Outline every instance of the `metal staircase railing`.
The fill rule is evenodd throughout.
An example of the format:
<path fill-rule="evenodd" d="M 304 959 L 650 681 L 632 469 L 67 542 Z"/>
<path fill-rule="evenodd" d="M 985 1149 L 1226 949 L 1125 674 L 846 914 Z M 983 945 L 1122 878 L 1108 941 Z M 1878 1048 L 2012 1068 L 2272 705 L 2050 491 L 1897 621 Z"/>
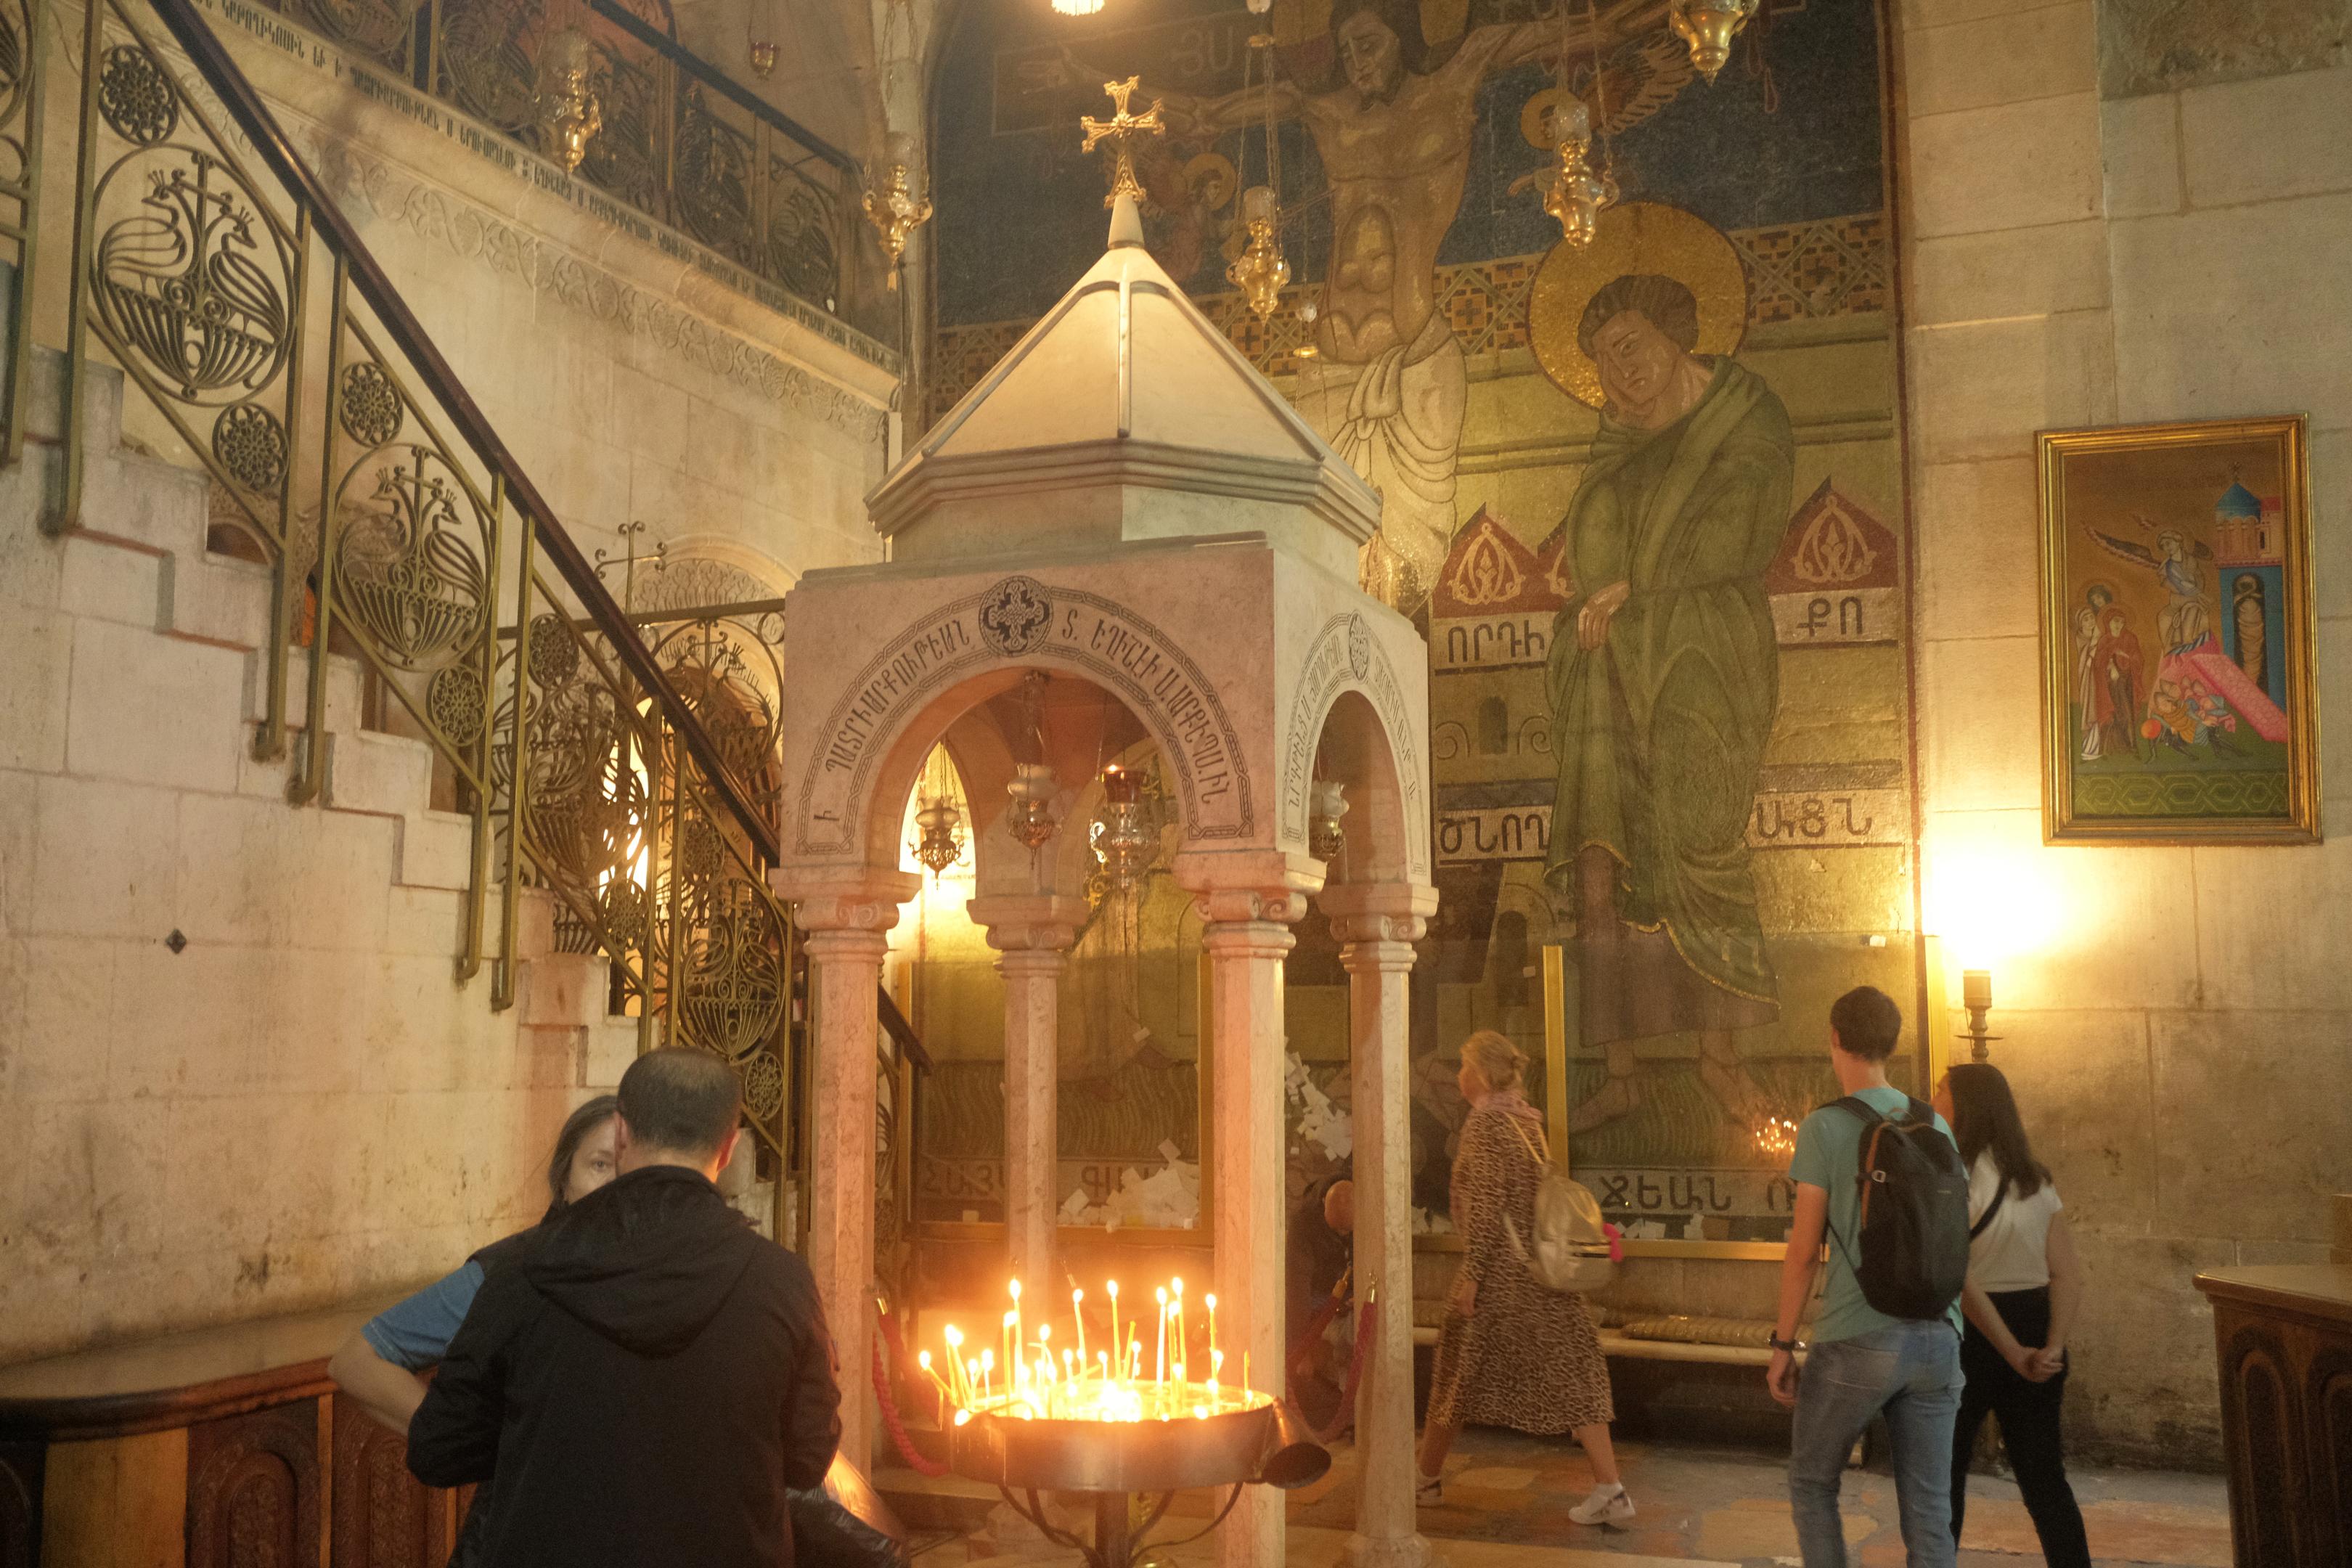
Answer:
<path fill-rule="evenodd" d="M 83 383 L 98 352 L 116 363 L 210 475 L 212 543 L 268 567 L 271 595 L 255 754 L 290 760 L 288 795 L 298 805 L 332 795 L 333 732 L 355 733 L 345 689 L 360 672 L 381 710 L 368 725 L 429 745 L 436 800 L 470 825 L 470 870 L 456 972 L 461 983 L 490 965 L 493 1006 L 514 1003 L 522 890 L 552 895 L 558 945 L 609 959 L 615 1010 L 635 1015 L 640 1047 L 682 1043 L 719 1053 L 740 1071 L 767 1168 L 806 1167 L 788 1107 L 803 1033 L 792 922 L 764 877 L 776 857 L 776 668 L 760 669 L 725 612 L 704 612 L 651 637 L 631 623 L 394 286 L 190 0 L 89 0 L 81 23 L 64 435 L 43 526 L 55 532 L 79 525 L 84 499 Z M 0 37 L 0 145 L 37 86 L 37 51 L 21 47 L 14 77 Z M 14 229 L 29 264 L 38 142 L 31 142 Z M 8 441 L 20 439 L 25 375 L 11 352 Z M 14 348 L 32 336 L 18 310 Z M 0 217 L 16 188 L 0 178 Z M 900 1055 L 921 1058 L 908 1030 Z"/>

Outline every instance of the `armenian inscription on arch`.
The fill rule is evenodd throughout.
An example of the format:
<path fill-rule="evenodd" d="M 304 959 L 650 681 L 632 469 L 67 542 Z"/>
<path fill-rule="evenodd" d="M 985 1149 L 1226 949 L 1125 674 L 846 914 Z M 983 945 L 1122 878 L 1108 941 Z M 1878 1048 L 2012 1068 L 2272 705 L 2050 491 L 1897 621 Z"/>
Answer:
<path fill-rule="evenodd" d="M 897 636 L 862 668 L 827 719 L 803 779 L 796 847 L 814 854 L 856 845 L 877 758 L 912 715 L 948 686 L 982 671 L 1017 662 L 1075 670 L 1118 694 L 1152 731 L 1176 782 L 1187 840 L 1244 837 L 1254 826 L 1250 781 L 1236 733 L 1209 679 L 1183 649 L 1152 623 L 1113 600 L 1088 593 L 1051 588 L 1025 576 L 1013 576 L 932 611 Z"/>

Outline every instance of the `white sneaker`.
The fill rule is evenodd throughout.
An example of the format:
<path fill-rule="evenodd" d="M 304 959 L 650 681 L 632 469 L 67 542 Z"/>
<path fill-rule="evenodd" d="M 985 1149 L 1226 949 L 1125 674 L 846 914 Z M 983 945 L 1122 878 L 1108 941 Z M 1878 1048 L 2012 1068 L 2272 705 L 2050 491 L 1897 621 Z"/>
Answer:
<path fill-rule="evenodd" d="M 1580 1524 L 1617 1523 L 1633 1519 L 1635 1508 L 1628 1493 L 1620 1486 L 1596 1487 L 1583 1503 L 1570 1510 L 1569 1518 Z"/>

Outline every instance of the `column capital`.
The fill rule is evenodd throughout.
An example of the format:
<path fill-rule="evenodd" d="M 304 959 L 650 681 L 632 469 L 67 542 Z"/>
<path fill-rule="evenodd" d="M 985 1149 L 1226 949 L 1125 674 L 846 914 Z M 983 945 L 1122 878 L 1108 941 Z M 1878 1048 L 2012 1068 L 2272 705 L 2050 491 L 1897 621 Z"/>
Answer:
<path fill-rule="evenodd" d="M 1024 952 L 1066 953 L 1088 917 L 1089 910 L 1084 898 L 1041 894 L 981 897 L 967 900 L 968 918 L 982 928 L 989 946 L 1008 956 Z"/>
<path fill-rule="evenodd" d="M 837 867 L 834 868 L 779 868 L 770 872 L 770 883 L 779 898 L 793 903 L 794 922 L 814 946 L 820 938 L 838 934 L 844 939 L 827 942 L 822 951 L 852 952 L 856 936 L 866 936 L 879 943 L 898 921 L 900 906 L 920 890 L 921 879 L 917 874 L 877 868 Z"/>
<path fill-rule="evenodd" d="M 1323 886 L 1324 864 L 1303 855 L 1271 849 L 1188 850 L 1176 856 L 1171 870 L 1178 886 L 1192 893 L 1204 921 L 1213 924 L 1268 921 L 1287 926 L 1304 915 L 1308 897 Z"/>

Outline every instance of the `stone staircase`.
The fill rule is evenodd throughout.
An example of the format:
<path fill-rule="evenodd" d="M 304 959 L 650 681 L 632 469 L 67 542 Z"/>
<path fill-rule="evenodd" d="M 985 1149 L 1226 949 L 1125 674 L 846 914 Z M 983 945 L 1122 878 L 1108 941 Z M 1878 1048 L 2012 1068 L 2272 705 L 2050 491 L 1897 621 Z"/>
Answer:
<path fill-rule="evenodd" d="M 613 1086 L 638 1047 L 635 1019 L 607 1016 L 608 961 L 555 950 L 550 895 L 527 889 L 520 904 L 515 1005 L 494 1010 L 489 963 L 458 980 L 473 856 L 471 818 L 452 810 L 427 743 L 371 725 L 366 677 L 355 658 L 330 656 L 326 787 L 314 805 L 289 804 L 310 652 L 291 651 L 289 746 L 278 759 L 253 755 L 268 701 L 269 571 L 206 548 L 208 479 L 125 440 L 121 374 L 93 363 L 85 386 L 86 525 L 51 538 L 37 521 L 61 465 L 62 357 L 38 350 L 25 461 L 0 477 L 0 1133 L 26 1166 L 59 1169 L 15 1202 L 0 1301 L 0 1359 L 185 1324 L 192 1302 L 216 1315 L 293 1310 L 436 1275 L 483 1241 L 534 1219 L 544 1197 L 535 1173 L 562 1116 L 583 1091 Z M 486 898 L 484 951 L 498 951 L 499 899 Z M 765 1196 L 747 1190 L 741 1206 L 765 1219 Z"/>

